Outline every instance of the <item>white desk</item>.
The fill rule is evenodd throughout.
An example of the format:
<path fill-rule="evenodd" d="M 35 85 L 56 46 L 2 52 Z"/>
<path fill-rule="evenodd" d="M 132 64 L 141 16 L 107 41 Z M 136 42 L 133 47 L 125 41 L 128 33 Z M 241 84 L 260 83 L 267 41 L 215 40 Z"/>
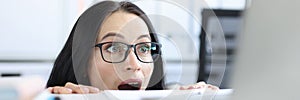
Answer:
<path fill-rule="evenodd" d="M 101 99 L 106 100 L 212 100 L 210 99 L 217 100 L 229 100 L 232 93 L 232 89 L 223 89 L 215 93 L 205 92 L 197 90 L 183 90 L 185 91 L 179 90 L 164 90 L 144 91 L 123 91 L 111 90 L 105 91 L 101 93 L 95 94 L 61 94 L 59 95 L 55 94 L 43 93 L 39 95 L 36 99 L 37 100 L 52 100 L 48 98 L 52 98 L 57 97 L 61 100 L 97 100 Z"/>

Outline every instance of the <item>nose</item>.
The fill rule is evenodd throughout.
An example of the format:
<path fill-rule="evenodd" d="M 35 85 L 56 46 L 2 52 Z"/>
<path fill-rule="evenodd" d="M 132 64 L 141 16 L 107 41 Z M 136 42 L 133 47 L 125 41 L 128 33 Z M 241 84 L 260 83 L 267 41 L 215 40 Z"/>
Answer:
<path fill-rule="evenodd" d="M 129 64 L 125 67 L 127 71 L 135 71 L 133 72 L 137 71 L 140 71 L 141 70 L 141 66 L 140 62 L 137 57 L 133 51 L 134 50 L 131 50 L 128 55 L 126 60 L 128 63 Z"/>

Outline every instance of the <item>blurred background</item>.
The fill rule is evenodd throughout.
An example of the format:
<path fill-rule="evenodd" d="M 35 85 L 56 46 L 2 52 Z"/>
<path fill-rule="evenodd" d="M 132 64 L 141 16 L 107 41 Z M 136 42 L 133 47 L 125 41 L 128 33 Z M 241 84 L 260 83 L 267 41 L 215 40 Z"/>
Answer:
<path fill-rule="evenodd" d="M 241 24 L 241 14 L 246 6 L 246 0 L 164 0 L 166 1 L 150 0 L 144 1 L 134 0 L 133 3 L 135 3 L 147 13 L 159 34 L 159 38 L 163 45 L 163 56 L 165 59 L 165 72 L 167 84 L 191 84 L 200 81 L 205 81 L 211 84 L 219 86 L 222 88 L 231 88 L 228 82 L 230 79 L 231 68 L 236 46 L 236 35 L 238 35 Z M 5 0 L 0 3 L 0 67 L 0 73 L 1 77 L 19 77 L 37 75 L 43 77 L 46 82 L 53 66 L 53 62 L 65 43 L 72 28 L 79 15 L 90 6 L 102 0 Z"/>

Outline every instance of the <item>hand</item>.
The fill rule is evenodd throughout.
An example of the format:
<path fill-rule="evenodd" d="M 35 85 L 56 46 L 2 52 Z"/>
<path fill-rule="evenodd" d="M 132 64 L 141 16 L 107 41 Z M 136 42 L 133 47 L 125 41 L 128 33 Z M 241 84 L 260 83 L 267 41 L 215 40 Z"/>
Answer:
<path fill-rule="evenodd" d="M 180 90 L 184 90 L 199 89 L 209 89 L 210 90 L 217 91 L 220 89 L 216 86 L 212 86 L 214 85 L 207 84 L 204 82 L 198 82 L 198 83 L 190 85 L 184 86 L 180 86 L 179 88 Z"/>
<path fill-rule="evenodd" d="M 73 94 L 73 93 L 77 94 L 81 94 L 96 93 L 100 93 L 100 90 L 97 88 L 90 86 L 80 85 L 74 84 L 70 82 L 69 82 L 64 85 L 66 86 L 61 87 L 63 86 L 48 87 L 47 89 L 50 93 L 59 94 Z"/>

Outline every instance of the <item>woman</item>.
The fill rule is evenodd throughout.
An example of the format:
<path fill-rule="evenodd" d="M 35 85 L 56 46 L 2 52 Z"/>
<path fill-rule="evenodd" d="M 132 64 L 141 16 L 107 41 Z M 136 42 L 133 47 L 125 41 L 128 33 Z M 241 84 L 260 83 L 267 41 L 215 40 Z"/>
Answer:
<path fill-rule="evenodd" d="M 123 2 L 103 1 L 91 7 L 81 15 L 74 26 L 65 46 L 55 61 L 53 69 L 47 84 L 48 90 L 53 93 L 63 94 L 76 93 L 97 93 L 101 90 L 160 90 L 165 89 L 164 83 L 162 59 L 160 55 L 160 45 L 150 21 L 143 11 L 133 4 L 129 2 Z M 179 87 L 182 89 L 191 89 L 208 87 L 211 89 L 218 89 L 218 88 L 204 83 L 204 81 L 193 85 Z"/>

